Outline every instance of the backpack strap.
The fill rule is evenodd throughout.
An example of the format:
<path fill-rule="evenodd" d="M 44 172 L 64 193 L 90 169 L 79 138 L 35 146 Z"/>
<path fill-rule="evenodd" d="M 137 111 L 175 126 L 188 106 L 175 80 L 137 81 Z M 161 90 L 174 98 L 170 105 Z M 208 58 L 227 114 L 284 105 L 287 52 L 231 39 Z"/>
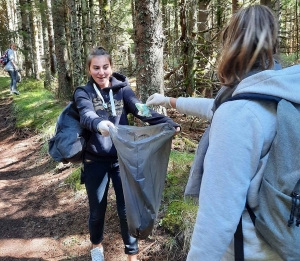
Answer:
<path fill-rule="evenodd" d="M 255 216 L 254 212 L 248 204 L 247 202 L 246 204 L 246 208 L 249 214 L 252 221 L 253 225 L 255 225 L 256 216 Z"/>
<path fill-rule="evenodd" d="M 234 243 L 235 261 L 244 261 L 244 244 L 243 240 L 242 221 L 242 216 L 241 216 L 237 229 L 234 235 Z M 242 93 L 236 95 L 232 97 L 225 101 L 244 100 L 242 99 L 247 100 L 266 101 L 272 101 L 277 103 L 281 101 L 282 98 L 275 96 L 262 94 L 254 93 Z M 255 225 L 256 216 L 255 215 L 253 211 L 248 204 L 247 202 L 246 204 L 246 208 L 254 225 Z"/>
<path fill-rule="evenodd" d="M 282 98 L 275 96 L 265 94 L 253 93 L 242 93 L 233 96 L 227 100 L 225 101 L 231 101 L 244 99 L 246 100 L 250 100 L 267 101 L 273 101 L 278 103 L 279 102 L 283 99 Z"/>
<path fill-rule="evenodd" d="M 235 261 L 244 261 L 244 243 L 243 239 L 242 222 L 242 215 L 241 217 L 235 233 L 234 236 L 234 245 Z M 255 224 L 256 217 L 250 206 L 246 202 L 246 207 L 254 226 Z"/>
<path fill-rule="evenodd" d="M 235 261 L 244 261 L 244 243 L 243 239 L 242 222 L 242 217 L 241 215 L 239 223 L 237 227 L 237 229 L 234 235 L 234 245 Z"/>

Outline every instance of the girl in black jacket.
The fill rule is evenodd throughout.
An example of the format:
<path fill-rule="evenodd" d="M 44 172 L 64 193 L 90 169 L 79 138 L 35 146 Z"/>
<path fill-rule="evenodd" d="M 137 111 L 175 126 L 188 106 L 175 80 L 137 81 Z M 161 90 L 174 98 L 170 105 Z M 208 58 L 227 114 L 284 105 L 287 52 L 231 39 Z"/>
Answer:
<path fill-rule="evenodd" d="M 111 179 L 115 191 L 118 215 L 120 220 L 122 238 L 125 246 L 125 252 L 128 256 L 128 261 L 137 261 L 138 247 L 137 239 L 131 236 L 128 231 L 125 205 L 116 150 L 109 135 L 109 126 L 128 125 L 127 115 L 130 113 L 145 122 L 151 125 L 168 122 L 179 131 L 179 125 L 175 123 L 169 118 L 150 109 L 151 117 L 140 116 L 135 104 L 140 102 L 130 87 L 128 80 L 125 76 L 113 72 L 111 57 L 101 46 L 93 50 L 88 57 L 87 62 L 88 70 L 91 77 L 84 89 L 77 89 L 74 96 L 76 104 L 80 114 L 80 119 L 81 125 L 90 131 L 90 137 L 85 152 L 83 163 L 83 175 L 89 201 L 89 207 L 90 211 L 89 222 L 90 239 L 92 243 L 93 247 L 91 251 L 92 261 L 103 261 L 104 259 L 102 242 L 103 238 L 104 222 L 107 203 L 107 196 L 110 179 Z"/>

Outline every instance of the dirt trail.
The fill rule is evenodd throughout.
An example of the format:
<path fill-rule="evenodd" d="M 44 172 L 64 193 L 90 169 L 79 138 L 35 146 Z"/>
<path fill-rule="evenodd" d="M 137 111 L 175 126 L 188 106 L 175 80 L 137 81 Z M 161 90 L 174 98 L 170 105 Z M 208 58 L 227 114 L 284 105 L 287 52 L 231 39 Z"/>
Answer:
<path fill-rule="evenodd" d="M 84 192 L 76 193 L 67 186 L 63 182 L 70 172 L 72 167 L 56 172 L 55 168 L 56 164 L 46 155 L 41 155 L 40 151 L 43 141 L 39 135 L 24 131 L 16 130 L 11 112 L 12 98 L 6 91 L 1 93 L 0 106 L 0 238 L 0 261 L 12 261 L 23 260 L 29 261 L 46 260 L 50 261 L 67 260 L 85 261 L 90 260 L 90 244 L 87 226 L 88 211 L 86 194 Z M 108 223 L 106 221 L 104 245 L 106 261 L 125 261 L 126 257 L 123 252 L 123 248 L 115 205 L 114 194 L 110 192 L 107 215 Z M 162 254 L 162 244 L 165 238 L 162 234 L 140 242 L 140 260 L 168 260 Z"/>

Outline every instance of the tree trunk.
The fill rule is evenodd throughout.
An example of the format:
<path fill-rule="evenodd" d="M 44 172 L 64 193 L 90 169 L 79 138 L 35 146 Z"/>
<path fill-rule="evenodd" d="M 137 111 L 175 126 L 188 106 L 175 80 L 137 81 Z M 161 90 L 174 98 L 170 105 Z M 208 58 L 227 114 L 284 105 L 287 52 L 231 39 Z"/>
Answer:
<path fill-rule="evenodd" d="M 70 9 L 70 20 L 69 24 L 70 28 L 70 58 L 72 71 L 73 85 L 73 90 L 75 90 L 75 88 L 84 84 L 83 76 L 84 74 L 84 68 L 82 68 L 82 60 L 81 56 L 82 54 L 82 50 L 81 45 L 82 47 L 82 41 L 80 37 L 81 33 L 80 34 L 81 28 L 78 18 L 77 5 L 76 7 L 75 1 L 71 0 L 68 0 L 68 5 Z"/>
<path fill-rule="evenodd" d="M 33 75 L 35 79 L 40 80 L 40 70 L 41 72 L 40 59 L 39 46 L 38 37 L 37 32 L 38 34 L 37 19 L 37 13 L 36 9 L 35 2 L 34 0 L 29 0 L 31 5 L 31 8 L 29 13 L 30 29 L 31 27 L 30 33 L 31 31 L 31 36 L 32 42 L 31 40 L 32 48 L 32 55 L 33 71 Z"/>
<path fill-rule="evenodd" d="M 260 4 L 263 5 L 265 5 L 271 8 L 271 10 L 273 6 L 272 1 L 273 0 L 260 0 Z"/>
<path fill-rule="evenodd" d="M 107 51 L 111 52 L 110 37 L 111 32 L 110 27 L 109 19 L 110 7 L 110 1 L 108 0 L 99 0 L 99 8 L 101 20 L 100 23 L 100 32 L 99 39 L 100 45 L 104 47 Z"/>
<path fill-rule="evenodd" d="M 195 88 L 194 73 L 195 72 L 194 63 L 195 50 L 194 43 L 196 33 L 195 29 L 196 21 L 194 8 L 190 8 L 195 5 L 195 0 L 189 1 L 181 0 L 181 11 L 180 9 L 181 17 L 181 30 L 182 34 L 180 39 L 183 44 L 183 66 L 184 82 L 186 89 L 186 96 L 193 96 Z"/>
<path fill-rule="evenodd" d="M 91 47 L 95 47 L 97 39 L 97 34 L 93 32 L 93 26 L 94 24 L 98 24 L 98 19 L 95 18 L 95 5 L 93 0 L 90 0 L 89 9 L 90 7 L 90 17 L 89 21 L 90 21 L 89 25 L 89 29 L 91 34 Z"/>
<path fill-rule="evenodd" d="M 136 36 L 135 34 L 136 46 L 137 74 L 136 78 L 137 88 L 137 92 L 143 104 L 150 95 L 156 92 L 163 94 L 164 92 L 164 84 L 163 79 L 164 75 L 163 70 L 163 52 L 164 38 L 162 28 L 162 20 L 160 10 L 160 1 L 150 0 L 143 0 L 145 1 L 136 0 L 135 3 L 136 11 L 135 9 L 136 17 Z"/>
<path fill-rule="evenodd" d="M 82 35 L 83 41 L 82 39 L 83 45 L 82 60 L 83 60 L 87 57 L 89 50 L 91 42 L 90 41 L 90 32 L 88 24 L 88 11 L 87 0 L 83 0 L 81 1 L 82 19 Z"/>
<path fill-rule="evenodd" d="M 51 63 L 49 47 L 48 27 L 48 25 L 47 16 L 42 16 L 41 22 L 42 22 L 43 41 L 44 47 L 44 59 L 45 63 L 44 66 L 45 74 L 44 87 L 49 90 L 51 90 Z M 45 0 L 40 0 L 40 13 L 45 14 L 47 11 L 47 5 Z"/>
<path fill-rule="evenodd" d="M 207 80 L 211 74 L 214 69 L 211 64 L 210 59 L 212 53 L 211 42 L 211 33 L 208 29 L 207 24 L 209 23 L 208 18 L 209 20 L 209 12 L 208 7 L 210 0 L 200 1 L 198 5 L 197 28 L 197 32 L 198 30 L 197 37 L 198 37 L 197 42 L 198 47 L 196 52 L 196 56 L 198 57 L 197 69 L 199 69 L 195 78 L 195 85 L 197 85 L 197 92 L 201 93 L 205 97 L 212 97 L 212 87 L 210 81 L 207 85 Z"/>
<path fill-rule="evenodd" d="M 49 50 L 50 60 L 51 68 L 50 66 L 52 76 L 54 76 L 57 72 L 57 65 L 55 51 L 54 31 L 53 26 L 53 20 L 52 13 L 51 0 L 46 0 L 47 7 L 46 12 L 47 20 L 48 24 L 47 28 L 48 32 L 49 44 Z"/>
<path fill-rule="evenodd" d="M 55 42 L 55 52 L 57 60 L 58 85 L 58 90 L 57 94 L 58 98 L 63 99 L 70 99 L 73 93 L 71 85 L 71 78 L 67 70 L 67 47 L 65 31 L 65 10 L 66 6 L 64 0 L 52 0 L 52 13 L 56 15 L 53 16 L 53 23 Z"/>
<path fill-rule="evenodd" d="M 238 4 L 238 0 L 232 0 L 232 14 L 233 14 L 237 11 L 239 7 Z"/>
<path fill-rule="evenodd" d="M 21 21 L 22 27 L 21 32 L 23 36 L 23 49 L 24 61 L 25 75 L 28 77 L 32 75 L 33 73 L 32 54 L 32 50 L 31 45 L 32 47 L 31 39 L 30 35 L 31 35 L 29 23 L 29 7 L 30 7 L 26 0 L 21 0 L 19 1 L 20 5 L 20 9 Z"/>

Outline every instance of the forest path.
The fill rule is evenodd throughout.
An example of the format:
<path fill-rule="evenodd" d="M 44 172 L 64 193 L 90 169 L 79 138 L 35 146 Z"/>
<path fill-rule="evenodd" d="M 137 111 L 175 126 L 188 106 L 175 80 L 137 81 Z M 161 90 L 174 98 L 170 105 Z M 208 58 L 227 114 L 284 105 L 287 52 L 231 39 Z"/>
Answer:
<path fill-rule="evenodd" d="M 37 134 L 24 130 L 15 129 L 14 119 L 11 110 L 13 98 L 6 92 L 1 92 L 0 107 L 0 239 L 0 261 L 41 261 L 45 260 L 50 261 L 72 260 L 79 261 L 90 261 L 90 243 L 87 223 L 88 215 L 88 206 L 87 197 L 85 191 L 75 192 L 64 184 L 64 180 L 74 168 L 73 166 L 57 171 L 56 165 L 46 153 L 41 154 L 42 138 Z M 126 261 L 120 234 L 119 222 L 116 211 L 114 193 L 110 190 L 104 238 L 105 261 Z M 140 251 L 139 260 L 167 260 L 160 256 L 159 241 L 157 237 L 151 239 L 143 240 L 139 242 Z M 158 249 L 156 253 L 154 248 Z"/>

